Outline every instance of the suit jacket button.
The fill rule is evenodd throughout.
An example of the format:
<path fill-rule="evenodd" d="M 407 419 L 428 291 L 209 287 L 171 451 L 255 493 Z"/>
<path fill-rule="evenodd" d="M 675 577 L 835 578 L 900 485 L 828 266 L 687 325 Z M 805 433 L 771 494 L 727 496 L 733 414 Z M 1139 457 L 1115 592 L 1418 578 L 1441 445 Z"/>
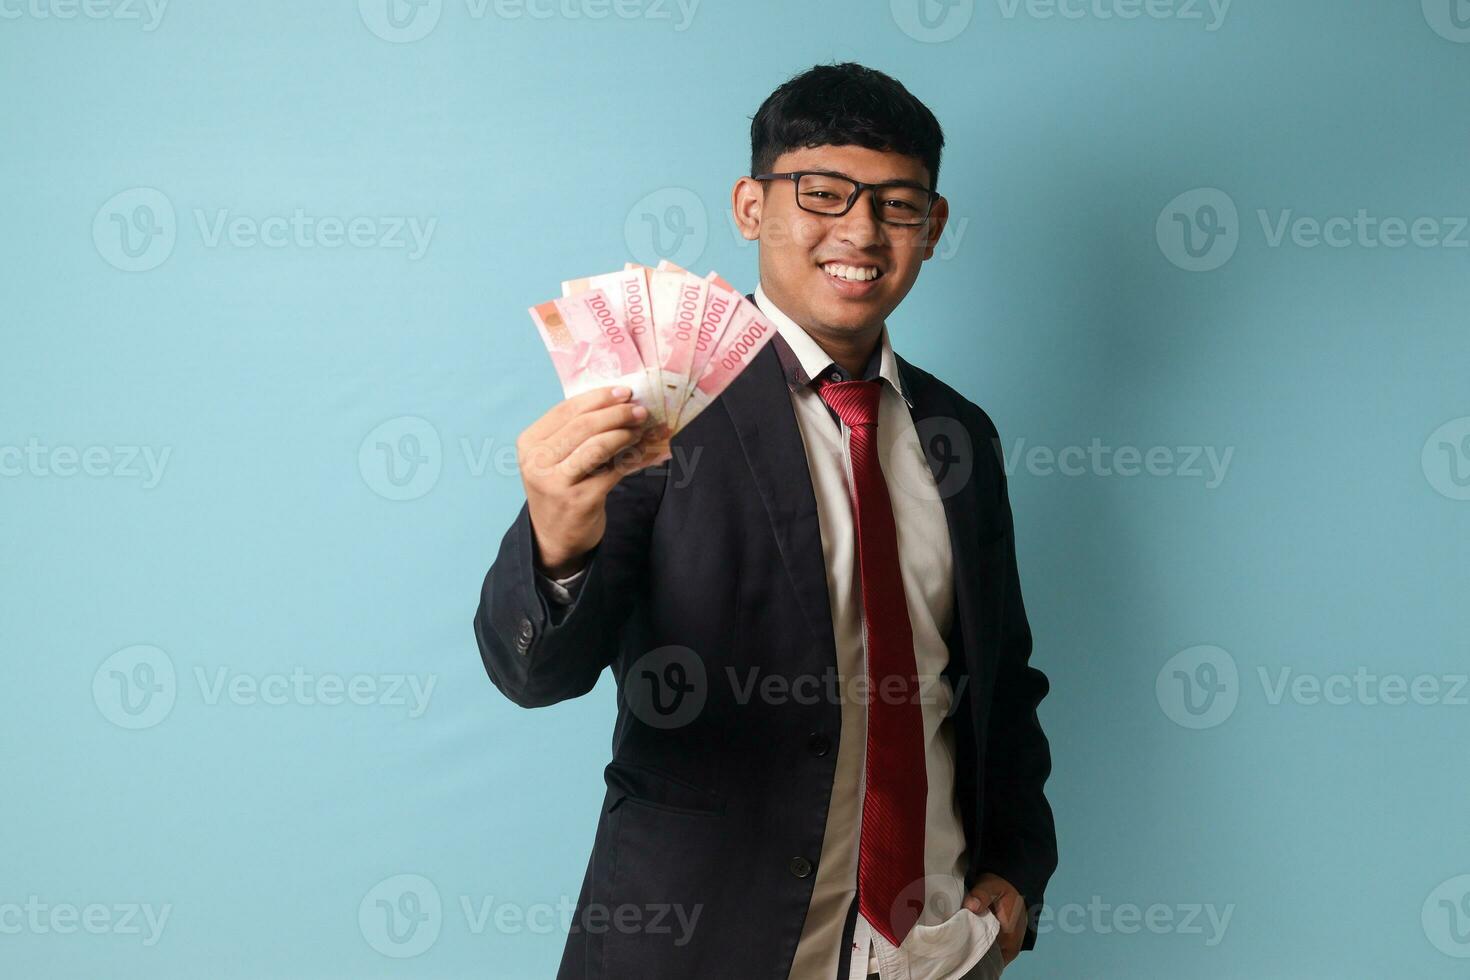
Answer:
<path fill-rule="evenodd" d="M 814 732 L 809 735 L 807 745 L 810 752 L 815 756 L 821 757 L 827 755 L 831 749 L 831 741 L 826 735 Z"/>
<path fill-rule="evenodd" d="M 813 868 L 812 864 L 807 858 L 797 856 L 790 859 L 788 866 L 789 871 L 795 876 L 799 878 L 805 878 L 811 875 Z"/>

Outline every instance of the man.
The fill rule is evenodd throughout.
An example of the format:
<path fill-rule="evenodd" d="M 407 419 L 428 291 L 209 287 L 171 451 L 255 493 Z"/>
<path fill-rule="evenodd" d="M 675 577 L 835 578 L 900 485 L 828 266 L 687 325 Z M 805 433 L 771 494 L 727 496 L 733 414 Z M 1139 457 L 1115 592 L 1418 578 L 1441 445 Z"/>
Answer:
<path fill-rule="evenodd" d="M 1035 915 L 1057 860 L 1052 815 L 1042 789 L 1052 763 L 1035 711 L 1049 684 L 1029 662 L 1032 642 L 1019 588 L 1012 520 L 994 425 L 980 408 L 894 354 L 885 324 L 933 253 L 949 211 L 935 190 L 944 135 L 932 113 L 893 78 L 857 65 L 818 66 L 778 88 L 752 120 L 752 172 L 733 187 L 734 217 L 744 237 L 759 241 L 759 285 L 752 297 L 779 332 L 719 400 L 672 440 L 673 463 L 640 440 L 644 412 L 623 389 L 600 389 L 561 402 L 527 428 L 517 443 L 527 499 L 485 580 L 474 629 L 494 684 L 518 705 L 540 706 L 585 694 L 610 665 L 620 693 L 607 791 L 559 978 L 939 980 L 990 977 L 1035 941 Z"/>

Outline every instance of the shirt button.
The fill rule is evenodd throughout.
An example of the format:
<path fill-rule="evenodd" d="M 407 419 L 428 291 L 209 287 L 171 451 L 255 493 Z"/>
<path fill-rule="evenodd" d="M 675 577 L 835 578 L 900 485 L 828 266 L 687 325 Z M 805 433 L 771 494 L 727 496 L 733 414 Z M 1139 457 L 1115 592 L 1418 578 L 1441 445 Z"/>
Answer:
<path fill-rule="evenodd" d="M 799 878 L 805 878 L 811 875 L 813 867 L 810 861 L 803 857 L 794 857 L 789 861 L 788 868 L 793 875 Z"/>
<path fill-rule="evenodd" d="M 829 374 L 829 379 L 835 382 L 839 382 L 842 380 L 840 372 L 834 371 Z"/>
<path fill-rule="evenodd" d="M 809 735 L 807 745 L 810 752 L 815 756 L 821 757 L 826 755 L 830 752 L 831 746 L 831 741 L 826 735 L 814 732 Z"/>

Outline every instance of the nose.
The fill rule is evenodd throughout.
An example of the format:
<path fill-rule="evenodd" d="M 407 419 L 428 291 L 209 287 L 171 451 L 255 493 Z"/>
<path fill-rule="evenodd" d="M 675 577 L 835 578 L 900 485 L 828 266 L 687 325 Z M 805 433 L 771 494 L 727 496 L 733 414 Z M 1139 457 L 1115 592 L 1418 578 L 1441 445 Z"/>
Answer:
<path fill-rule="evenodd" d="M 864 188 L 846 214 L 837 218 L 833 232 L 843 242 L 856 248 L 861 248 L 880 243 L 883 239 L 883 224 L 877 220 L 876 212 L 877 202 L 874 196 L 877 192 L 875 188 Z"/>

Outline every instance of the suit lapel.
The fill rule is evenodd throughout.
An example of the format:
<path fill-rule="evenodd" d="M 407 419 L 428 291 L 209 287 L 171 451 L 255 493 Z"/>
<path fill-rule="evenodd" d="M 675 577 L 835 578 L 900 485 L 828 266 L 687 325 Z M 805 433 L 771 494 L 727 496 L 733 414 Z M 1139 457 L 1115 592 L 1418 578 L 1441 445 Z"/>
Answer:
<path fill-rule="evenodd" d="M 978 659 L 981 633 L 979 594 L 981 572 L 978 551 L 978 504 L 976 484 L 980 468 L 976 453 L 983 451 L 960 419 L 958 407 L 945 391 L 895 354 L 904 384 L 912 399 L 911 416 L 943 502 L 951 542 L 956 616 L 962 631 L 965 664 L 973 684 L 988 686 L 991 679 Z M 954 673 L 960 665 L 951 664 L 947 673 Z"/>
<path fill-rule="evenodd" d="M 719 398 L 733 424 L 772 527 L 784 565 L 813 636 L 833 664 L 836 658 L 823 546 L 806 452 L 775 348 L 768 343 Z M 911 416 L 942 499 L 951 542 L 957 622 L 962 631 L 965 670 L 982 691 L 990 685 L 990 664 L 980 661 L 982 573 L 978 551 L 978 454 L 989 448 L 975 443 L 951 397 L 899 356 L 899 370 L 913 402 Z M 956 673 L 962 665 L 950 664 Z"/>
<path fill-rule="evenodd" d="M 720 399 L 733 423 L 776 537 L 781 558 L 812 632 L 831 664 L 837 662 L 821 532 L 805 449 L 775 348 L 768 343 L 723 393 Z"/>

